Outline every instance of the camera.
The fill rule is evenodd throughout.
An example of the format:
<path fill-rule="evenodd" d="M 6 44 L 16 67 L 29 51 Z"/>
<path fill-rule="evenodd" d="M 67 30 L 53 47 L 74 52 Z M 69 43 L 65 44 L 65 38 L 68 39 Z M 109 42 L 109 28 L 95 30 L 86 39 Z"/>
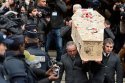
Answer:
<path fill-rule="evenodd" d="M 116 8 L 121 8 L 122 6 L 122 4 L 118 4 L 120 5 L 116 5 Z"/>
<path fill-rule="evenodd" d="M 125 12 L 121 12 L 120 15 L 121 17 L 122 15 L 122 19 L 120 20 L 125 20 Z"/>
<path fill-rule="evenodd" d="M 36 16 L 38 17 L 42 17 L 42 14 L 41 13 L 37 13 Z"/>
<path fill-rule="evenodd" d="M 53 73 L 56 74 L 57 77 L 59 77 L 59 75 L 60 67 L 57 65 L 53 65 Z"/>
<path fill-rule="evenodd" d="M 57 0 L 48 0 L 47 3 L 48 1 L 48 5 L 50 8 L 54 8 L 58 7 L 57 4 Z"/>
<path fill-rule="evenodd" d="M 120 4 L 116 5 L 116 10 L 120 10 L 120 8 L 121 8 L 125 9 L 125 4 Z"/>
<path fill-rule="evenodd" d="M 40 13 L 37 13 L 38 18 L 39 17 L 43 17 L 44 18 L 51 15 L 50 10 L 47 8 L 44 9 L 46 10 L 42 10 L 42 9 L 37 11 Z"/>
<path fill-rule="evenodd" d="M 60 66 L 63 64 L 61 62 L 57 62 L 56 60 L 51 58 L 50 63 L 51 61 L 51 66 L 53 69 L 53 73 L 55 73 L 57 77 L 59 76 L 60 68 Z"/>

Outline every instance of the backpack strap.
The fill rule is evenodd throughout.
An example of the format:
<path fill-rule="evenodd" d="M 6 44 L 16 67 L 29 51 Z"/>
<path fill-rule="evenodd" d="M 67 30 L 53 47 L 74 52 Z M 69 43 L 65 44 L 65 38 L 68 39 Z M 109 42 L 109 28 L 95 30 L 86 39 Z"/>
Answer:
<path fill-rule="evenodd" d="M 26 62 L 24 59 L 22 59 L 27 70 L 25 71 L 28 73 L 30 73 L 37 81 L 37 77 L 34 73 L 30 67 Z"/>

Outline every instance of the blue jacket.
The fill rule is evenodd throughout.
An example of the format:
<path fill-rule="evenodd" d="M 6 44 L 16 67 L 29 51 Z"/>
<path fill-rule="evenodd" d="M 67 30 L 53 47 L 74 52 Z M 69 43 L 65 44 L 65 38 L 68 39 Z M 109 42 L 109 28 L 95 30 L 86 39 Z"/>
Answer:
<path fill-rule="evenodd" d="M 39 47 L 35 44 L 32 44 L 28 45 L 29 46 L 25 49 L 31 54 L 37 56 L 44 56 L 42 58 L 46 59 L 42 61 L 41 62 L 41 69 L 46 70 L 50 69 L 49 68 L 49 64 L 50 58 L 44 51 L 42 51 L 40 47 Z"/>
<path fill-rule="evenodd" d="M 4 59 L 3 57 L 0 57 L 0 83 L 10 83 L 6 81 L 4 77 L 5 75 L 3 63 Z"/>
<path fill-rule="evenodd" d="M 15 51 L 9 51 L 11 52 L 7 52 L 7 57 L 5 58 L 4 65 L 8 74 L 9 78 L 11 82 L 12 83 L 40 83 L 38 82 L 43 83 L 49 83 L 50 81 L 47 77 L 44 71 L 36 69 L 34 69 L 30 68 L 28 64 L 27 65 L 24 59 L 24 55 L 20 54 L 16 54 Z M 38 78 L 40 77 L 44 77 L 46 78 L 38 79 Z"/>

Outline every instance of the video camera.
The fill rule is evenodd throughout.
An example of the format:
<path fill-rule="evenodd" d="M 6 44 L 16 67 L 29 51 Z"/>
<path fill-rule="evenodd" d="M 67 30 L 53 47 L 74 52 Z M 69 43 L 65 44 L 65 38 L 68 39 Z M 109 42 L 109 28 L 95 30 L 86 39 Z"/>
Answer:
<path fill-rule="evenodd" d="M 125 12 L 121 12 L 120 15 L 121 17 L 122 15 L 122 19 L 120 20 L 125 20 Z"/>
<path fill-rule="evenodd" d="M 37 10 L 42 13 L 37 13 L 38 18 L 39 17 L 43 17 L 44 18 L 48 16 L 50 16 L 50 12 L 49 9 L 45 8 L 47 9 L 45 10 L 40 9 L 42 10 Z"/>
<path fill-rule="evenodd" d="M 47 0 L 47 2 L 49 6 L 49 7 L 53 8 L 57 6 L 57 5 L 56 1 L 58 0 Z"/>

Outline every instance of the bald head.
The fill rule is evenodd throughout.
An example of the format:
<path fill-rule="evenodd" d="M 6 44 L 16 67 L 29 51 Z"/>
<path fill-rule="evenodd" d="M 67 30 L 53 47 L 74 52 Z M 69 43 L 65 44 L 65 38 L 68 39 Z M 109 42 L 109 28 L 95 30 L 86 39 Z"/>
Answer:
<path fill-rule="evenodd" d="M 41 6 L 42 7 L 46 7 L 47 3 L 46 5 L 46 0 L 37 0 L 37 5 Z"/>

